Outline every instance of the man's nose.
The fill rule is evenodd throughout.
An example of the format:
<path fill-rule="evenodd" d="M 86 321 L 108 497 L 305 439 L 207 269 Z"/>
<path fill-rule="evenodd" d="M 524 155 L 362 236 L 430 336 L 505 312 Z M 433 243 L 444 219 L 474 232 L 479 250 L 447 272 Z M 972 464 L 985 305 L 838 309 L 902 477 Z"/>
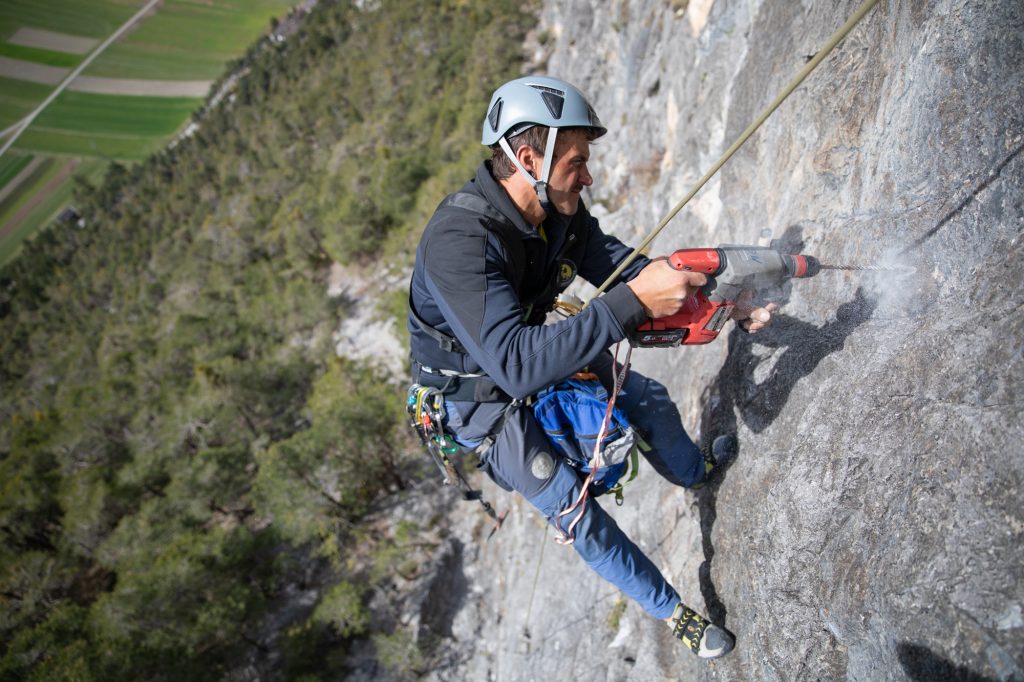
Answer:
<path fill-rule="evenodd" d="M 593 179 L 586 165 L 584 165 L 581 170 L 580 177 L 580 182 L 585 186 L 591 186 L 593 183 Z"/>

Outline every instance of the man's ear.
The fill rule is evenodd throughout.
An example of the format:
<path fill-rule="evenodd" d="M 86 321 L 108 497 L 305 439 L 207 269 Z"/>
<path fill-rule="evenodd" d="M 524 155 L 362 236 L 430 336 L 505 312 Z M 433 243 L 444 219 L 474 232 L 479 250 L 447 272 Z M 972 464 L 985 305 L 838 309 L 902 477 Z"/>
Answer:
<path fill-rule="evenodd" d="M 522 144 L 516 152 L 516 156 L 519 162 L 528 173 L 535 179 L 536 179 L 543 162 L 543 156 L 537 152 L 528 144 Z"/>

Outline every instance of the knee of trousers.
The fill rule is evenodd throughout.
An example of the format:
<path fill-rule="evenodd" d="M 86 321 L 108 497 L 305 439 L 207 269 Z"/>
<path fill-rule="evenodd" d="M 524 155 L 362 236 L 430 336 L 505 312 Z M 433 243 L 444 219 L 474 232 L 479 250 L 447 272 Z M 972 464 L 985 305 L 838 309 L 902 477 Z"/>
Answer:
<path fill-rule="evenodd" d="M 601 564 L 622 547 L 628 540 L 614 520 L 600 505 L 596 499 L 588 497 L 581 520 L 573 527 L 574 549 L 589 564 Z M 577 498 L 582 488 L 578 474 L 564 462 L 558 469 L 549 484 L 537 494 L 526 499 L 541 512 L 550 523 L 566 532 L 579 512 L 578 508 L 558 517 L 562 512 L 570 508 Z"/>
<path fill-rule="evenodd" d="M 481 465 L 496 483 L 507 489 L 517 491 L 529 500 L 540 496 L 547 500 L 570 494 L 569 490 L 574 484 L 579 487 L 579 480 L 575 472 L 553 447 L 529 409 L 521 408 L 508 416 L 503 429 L 490 449 L 481 456 Z"/>

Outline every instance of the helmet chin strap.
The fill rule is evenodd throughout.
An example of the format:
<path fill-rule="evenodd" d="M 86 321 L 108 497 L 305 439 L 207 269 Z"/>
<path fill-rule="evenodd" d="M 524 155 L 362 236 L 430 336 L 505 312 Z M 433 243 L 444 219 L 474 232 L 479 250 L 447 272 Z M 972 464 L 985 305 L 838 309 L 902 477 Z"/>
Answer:
<path fill-rule="evenodd" d="M 531 184 L 538 196 L 542 208 L 546 214 L 551 214 L 555 209 L 547 194 L 548 180 L 551 168 L 558 128 L 551 127 L 548 134 L 540 178 L 535 178 L 522 166 L 505 137 L 499 138 L 499 144 L 507 156 L 512 162 L 522 176 Z"/>

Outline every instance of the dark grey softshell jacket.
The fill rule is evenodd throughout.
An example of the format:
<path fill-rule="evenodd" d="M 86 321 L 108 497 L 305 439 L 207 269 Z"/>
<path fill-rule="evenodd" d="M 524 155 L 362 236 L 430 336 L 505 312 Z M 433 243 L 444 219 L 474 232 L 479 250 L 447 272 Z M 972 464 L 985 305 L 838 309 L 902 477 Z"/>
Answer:
<path fill-rule="evenodd" d="M 468 353 L 447 352 L 409 316 L 412 360 L 428 368 L 486 374 L 512 398 L 525 398 L 579 370 L 645 319 L 643 307 L 625 284 L 650 261 L 640 256 L 620 275 L 620 281 L 579 315 L 548 325 L 528 324 L 525 319 L 538 317 L 530 311 L 548 307 L 558 289 L 565 289 L 570 271 L 599 286 L 631 251 L 618 240 L 603 233 L 581 202 L 575 216 L 550 216 L 543 225 L 546 240 L 523 219 L 502 187 L 493 179 L 486 161 L 461 191 L 480 196 L 517 228 L 525 253 L 521 274 L 501 238 L 489 228 L 486 216 L 460 207 L 441 205 L 428 224 L 420 241 L 410 291 L 410 305 L 425 322 L 444 334 L 456 337 Z M 546 291 L 545 300 L 532 300 Z"/>

